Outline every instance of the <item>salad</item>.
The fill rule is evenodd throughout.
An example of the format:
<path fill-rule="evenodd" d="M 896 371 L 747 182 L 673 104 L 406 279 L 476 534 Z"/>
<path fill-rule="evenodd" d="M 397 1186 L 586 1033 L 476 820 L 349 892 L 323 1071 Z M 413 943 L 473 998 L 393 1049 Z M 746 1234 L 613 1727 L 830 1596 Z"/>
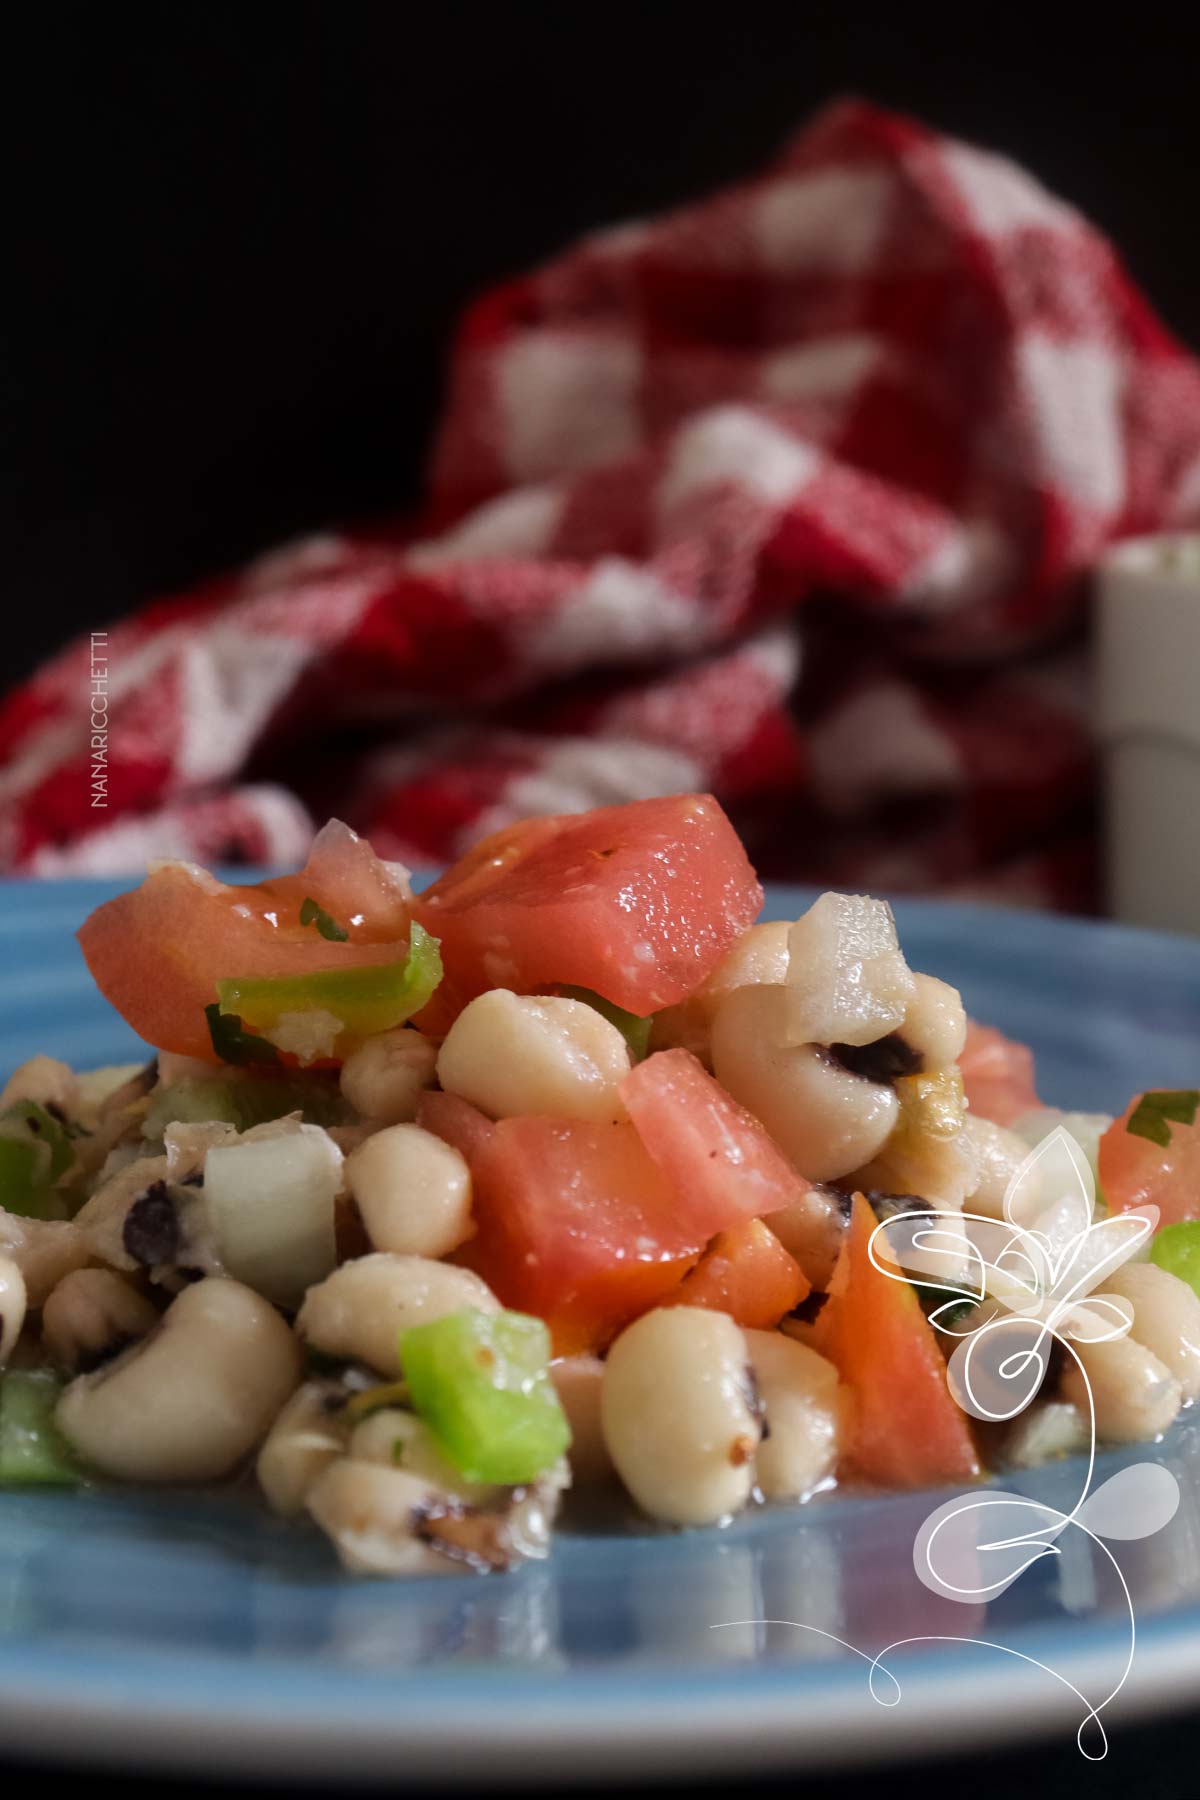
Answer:
<path fill-rule="evenodd" d="M 1154 1203 L 1162 1225 L 1146 1255 L 1115 1270 L 1103 1287 L 1131 1309 L 1127 1337 L 1078 1346 L 1101 1438 L 1154 1439 L 1200 1391 L 1200 1094 L 1138 1094 L 1122 1118 L 1060 1114 L 1038 1102 L 1031 1051 L 968 1019 L 955 989 L 907 965 L 886 903 L 830 892 L 794 922 L 756 923 L 763 894 L 736 834 L 712 797 L 686 795 L 519 823 L 481 843 L 423 893 L 343 824 L 326 825 L 299 874 L 233 887 L 192 865 L 168 861 L 89 917 L 78 937 L 97 986 L 155 1053 L 146 1064 L 78 1073 L 42 1055 L 15 1071 L 0 1097 L 0 1479 L 2 1484 L 213 1483 L 254 1476 L 276 1514 L 317 1523 L 349 1570 L 391 1574 L 500 1570 L 545 1552 L 567 1488 L 623 1491 L 643 1516 L 674 1526 L 717 1524 L 750 1505 L 800 1502 L 837 1484 L 908 1487 L 963 1481 L 1082 1448 L 1090 1427 L 1076 1369 L 1051 1366 L 1033 1409 L 1006 1429 L 979 1428 L 953 1400 L 927 1282 L 881 1274 L 870 1249 L 879 1221 L 924 1208 L 995 1219 L 1031 1148 L 1063 1121 L 1092 1157 L 1108 1214 Z M 961 1307 L 968 1332 L 993 1303 L 982 1292 Z"/>

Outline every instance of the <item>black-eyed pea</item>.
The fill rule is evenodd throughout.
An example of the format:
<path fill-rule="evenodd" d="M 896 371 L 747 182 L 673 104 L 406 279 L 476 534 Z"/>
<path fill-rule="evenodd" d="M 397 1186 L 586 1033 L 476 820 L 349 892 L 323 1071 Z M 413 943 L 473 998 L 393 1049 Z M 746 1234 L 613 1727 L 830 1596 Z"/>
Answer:
<path fill-rule="evenodd" d="M 602 1419 L 604 1364 L 594 1355 L 579 1354 L 554 1360 L 550 1366 L 550 1375 L 571 1429 L 571 1442 L 568 1455 L 574 1485 L 580 1487 L 602 1484 L 613 1479 L 614 1467 L 604 1437 Z"/>
<path fill-rule="evenodd" d="M 415 1414 L 400 1407 L 379 1407 L 353 1427 L 347 1452 L 353 1459 L 404 1468 L 442 1491 L 473 1505 L 486 1505 L 500 1491 L 495 1485 L 468 1481 L 444 1456 L 429 1429 Z"/>
<path fill-rule="evenodd" d="M 1013 1131 L 968 1111 L 963 1122 L 963 1136 L 973 1155 L 978 1179 L 965 1201 L 966 1209 L 1002 1221 L 1005 1195 L 1015 1175 L 1029 1157 L 1029 1144 Z"/>
<path fill-rule="evenodd" d="M 683 1001 L 653 1014 L 650 1043 L 651 1050 L 684 1047 L 711 1069 L 711 1023 L 718 1007 L 730 991 L 743 986 L 784 983 L 787 974 L 789 925 L 785 920 L 756 924 L 740 935 L 709 978 Z"/>
<path fill-rule="evenodd" d="M 789 956 L 788 945 L 791 926 L 787 921 L 769 921 L 752 926 L 738 937 L 697 993 L 710 1016 L 722 999 L 736 988 L 745 986 L 782 984 L 787 980 Z"/>
<path fill-rule="evenodd" d="M 1090 1441 L 1090 1423 L 1079 1407 L 1061 1399 L 1043 1400 L 1039 1398 L 1022 1413 L 1009 1429 L 1004 1438 L 1004 1462 L 1014 1467 L 1033 1468 L 1066 1456 L 1086 1452 Z"/>
<path fill-rule="evenodd" d="M 1088 1391 L 1090 1386 L 1098 1439 L 1114 1443 L 1150 1442 L 1166 1430 L 1178 1414 L 1184 1400 L 1180 1383 L 1158 1356 L 1128 1335 L 1093 1343 L 1072 1340 L 1072 1347 L 1080 1362 L 1069 1356 L 1060 1385 L 1061 1397 L 1079 1408 L 1088 1417 Z"/>
<path fill-rule="evenodd" d="M 0 1095 L 0 1111 L 4 1111 L 18 1102 L 29 1101 L 55 1110 L 72 1118 L 77 1116 L 79 1108 L 78 1078 L 73 1070 L 63 1062 L 39 1053 L 18 1067 L 7 1080 Z"/>
<path fill-rule="evenodd" d="M 127 1279 L 109 1268 L 84 1268 L 73 1271 L 57 1284 L 44 1303 L 42 1319 L 43 1342 L 60 1368 L 71 1373 L 87 1372 L 149 1334 L 159 1322 L 159 1309 Z"/>
<path fill-rule="evenodd" d="M 398 1123 L 373 1133 L 350 1154 L 345 1166 L 345 1177 L 361 1214 L 370 1241 L 377 1250 L 434 1258 L 444 1257 L 473 1235 L 470 1170 L 459 1151 L 414 1123 Z"/>
<path fill-rule="evenodd" d="M 630 1495 L 650 1517 L 680 1526 L 714 1523 L 742 1509 L 751 1495 L 762 1425 L 757 1400 L 749 1375 L 746 1336 L 727 1314 L 682 1306 L 651 1311 L 626 1329 L 615 1341 L 606 1360 L 601 1399 L 602 1432 L 613 1463 Z"/>
<path fill-rule="evenodd" d="M 1101 1294 L 1119 1296 L 1128 1301 L 1134 1310 L 1130 1336 L 1159 1359 L 1179 1382 L 1184 1401 L 1195 1400 L 1200 1394 L 1200 1298 L 1185 1281 L 1154 1264 L 1127 1262 L 1107 1278 L 1097 1291 Z"/>
<path fill-rule="evenodd" d="M 438 1047 L 414 1027 L 405 1026 L 370 1037 L 347 1057 L 341 1068 L 340 1083 L 342 1094 L 360 1115 L 389 1125 L 414 1120 L 421 1093 L 434 1082 Z"/>
<path fill-rule="evenodd" d="M 586 1002 L 562 997 L 517 995 L 505 989 L 492 989 L 470 1002 L 453 1024 L 438 1054 L 437 1073 L 442 1088 L 466 1100 L 494 1119 L 533 1114 L 607 1122 L 626 1117 L 618 1086 L 631 1067 L 628 1045 L 619 1029 Z"/>
<path fill-rule="evenodd" d="M 88 1466 L 117 1479 L 158 1483 L 201 1482 L 227 1476 L 260 1441 L 298 1384 L 302 1370 L 301 1346 L 279 1313 L 251 1289 L 223 1277 L 209 1277 L 182 1290 L 147 1338 L 92 1373 L 78 1376 L 63 1392 L 55 1416 L 64 1435 Z"/>
<path fill-rule="evenodd" d="M 781 986 L 749 986 L 733 990 L 721 1002 L 713 1021 L 711 1042 L 714 1072 L 720 1084 L 763 1123 L 785 1153 L 811 1181 L 833 1180 L 864 1166 L 883 1148 L 897 1120 L 900 1106 L 893 1085 L 850 1072 L 829 1050 L 815 1044 L 790 1045 L 786 1041 L 789 993 Z"/>
<path fill-rule="evenodd" d="M 745 1332 L 751 1364 L 765 1414 L 766 1431 L 756 1456 L 757 1484 L 766 1500 L 797 1500 L 809 1495 L 835 1471 L 842 1427 L 842 1405 L 836 1368 L 816 1351 L 778 1332 L 750 1329 Z"/>
<path fill-rule="evenodd" d="M 801 1196 L 782 1209 L 769 1215 L 763 1222 L 800 1266 L 812 1286 L 821 1293 L 827 1289 L 842 1245 L 849 1217 L 850 1197 L 829 1187 L 810 1185 Z"/>
<path fill-rule="evenodd" d="M 318 1380 L 307 1382 L 294 1393 L 275 1420 L 259 1452 L 256 1467 L 259 1483 L 272 1510 L 283 1517 L 296 1517 L 303 1511 L 309 1492 L 323 1471 L 346 1451 L 350 1433 L 344 1418 L 344 1395 L 336 1383 Z"/>
<path fill-rule="evenodd" d="M 24 1281 L 28 1307 L 35 1310 L 42 1305 L 53 1288 L 70 1272 L 87 1264 L 92 1257 L 92 1249 L 76 1221 L 30 1219 L 0 1210 L 0 1252 L 16 1264 Z"/>
<path fill-rule="evenodd" d="M 6 1363 L 14 1350 L 24 1325 L 27 1306 L 27 1288 L 21 1269 L 11 1257 L 0 1256 L 0 1368 Z"/>
<path fill-rule="evenodd" d="M 494 1313 L 500 1304 L 482 1279 L 467 1269 L 417 1256 L 378 1252 L 347 1262 L 307 1293 L 295 1324 L 302 1339 L 324 1354 L 339 1360 L 363 1363 L 385 1377 L 400 1375 L 398 1340 L 401 1330 L 471 1307 Z"/>
<path fill-rule="evenodd" d="M 344 1567 L 353 1572 L 394 1575 L 461 1572 L 461 1565 L 445 1557 L 419 1535 L 422 1521 L 440 1509 L 445 1499 L 436 1486 L 408 1470 L 344 1456 L 332 1461 L 309 1488 L 305 1502 L 308 1512 L 332 1543 Z"/>

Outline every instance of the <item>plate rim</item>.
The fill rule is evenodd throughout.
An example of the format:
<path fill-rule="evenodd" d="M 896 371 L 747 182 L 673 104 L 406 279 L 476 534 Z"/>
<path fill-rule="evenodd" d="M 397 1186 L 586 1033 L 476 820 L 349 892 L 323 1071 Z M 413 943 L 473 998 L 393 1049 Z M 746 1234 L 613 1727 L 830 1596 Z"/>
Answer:
<path fill-rule="evenodd" d="M 1017 1683 L 968 1668 L 954 1652 L 921 1651 L 903 1671 L 904 1697 L 894 1712 L 883 1712 L 866 1691 L 866 1664 L 806 1660 L 684 1669 L 583 1669 L 496 1681 L 495 1668 L 395 1672 L 386 1691 L 380 1671 L 312 1668 L 303 1679 L 283 1659 L 109 1651 L 102 1669 L 95 1654 L 56 1645 L 24 1650 L 0 1640 L 0 1728 L 11 1751 L 54 1762 L 85 1756 L 129 1768 L 132 1740 L 137 1764 L 161 1770 L 246 1774 L 395 1781 L 398 1764 L 432 1785 L 485 1774 L 540 1783 L 576 1774 L 581 1756 L 600 1775 L 858 1766 L 974 1746 L 1026 1743 L 1078 1725 L 1085 1706 L 1044 1672 L 1012 1703 Z M 895 896 L 899 921 L 941 926 L 956 942 L 1006 955 L 1004 922 L 1047 956 L 1083 935 L 1114 956 L 1132 944 L 1153 961 L 1183 957 L 1200 978 L 1200 940 L 1131 926 L 959 899 Z M 1200 1698 L 1200 1604 L 1139 1621 L 1134 1669 L 1105 1721 L 1147 1717 Z M 0 932 L 19 930 L 30 910 L 43 930 L 61 931 L 66 952 L 69 917 L 130 884 L 131 877 L 77 877 L 0 883 Z M 1088 1692 L 1091 1670 L 1112 1668 L 1120 1627 L 1083 1619 L 1077 1624 L 1031 1625 L 1008 1631 L 1009 1648 L 1036 1653 Z M 769 882 L 768 910 L 816 890 Z M 447 1768 L 447 1730 L 453 1721 L 454 1764 Z M 26 1001 L 2 1009 L 18 1019 Z M 353 1705 L 351 1684 L 360 1678 L 363 1690 Z M 235 1690 L 250 1669 L 247 1697 Z"/>

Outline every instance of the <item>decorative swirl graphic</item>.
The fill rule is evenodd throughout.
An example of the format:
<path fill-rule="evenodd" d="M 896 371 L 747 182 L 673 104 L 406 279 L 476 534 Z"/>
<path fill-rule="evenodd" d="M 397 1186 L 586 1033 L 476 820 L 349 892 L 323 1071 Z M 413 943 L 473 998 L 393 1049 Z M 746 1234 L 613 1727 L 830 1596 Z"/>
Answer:
<path fill-rule="evenodd" d="M 923 1524 L 914 1545 L 914 1567 L 923 1584 L 944 1597 L 971 1604 L 994 1599 L 1037 1562 L 1059 1553 L 1056 1540 L 1068 1529 L 1080 1530 L 1102 1553 L 1116 1574 L 1129 1616 L 1129 1646 L 1125 1665 L 1112 1692 L 1088 1708 L 1076 1736 L 1081 1752 L 1093 1761 L 1108 1753 L 1101 1712 L 1119 1694 L 1132 1665 L 1137 1630 L 1128 1586 L 1106 1539 L 1147 1537 L 1168 1523 L 1179 1503 L 1179 1488 L 1171 1472 L 1153 1462 L 1129 1466 L 1092 1494 L 1096 1446 L 1095 1409 L 1090 1379 L 1075 1345 L 1108 1342 L 1128 1333 L 1133 1319 L 1128 1301 L 1093 1291 L 1146 1243 L 1157 1225 L 1158 1211 L 1151 1205 L 1097 1220 L 1093 1172 L 1077 1142 L 1060 1126 L 1029 1155 L 1008 1186 L 1001 1219 L 925 1209 L 881 1222 L 871 1237 L 871 1262 L 890 1279 L 919 1278 L 923 1286 L 940 1290 L 948 1297 L 930 1316 L 934 1328 L 959 1340 L 947 1368 L 950 1392 L 963 1411 L 986 1423 L 1009 1423 L 1028 1407 L 1044 1385 L 1052 1344 L 1060 1344 L 1077 1365 L 1088 1408 L 1088 1449 L 1079 1496 L 1069 1513 L 1004 1490 L 962 1495 L 938 1507 Z M 1089 1726 L 1096 1730 L 1098 1750 L 1084 1743 Z M 972 1312 L 961 1318 L 962 1300 L 973 1302 Z"/>
<path fill-rule="evenodd" d="M 1080 1532 L 1104 1556 L 1116 1576 L 1128 1614 L 1129 1640 L 1124 1666 L 1111 1692 L 1093 1702 L 1054 1668 L 1003 1644 L 979 1638 L 929 1634 L 896 1640 L 873 1657 L 827 1632 L 795 1621 L 773 1621 L 833 1639 L 869 1663 L 871 1697 L 888 1708 L 900 1703 L 900 1682 L 886 1662 L 895 1650 L 919 1643 L 961 1643 L 997 1650 L 1044 1671 L 1076 1695 L 1085 1711 L 1075 1737 L 1086 1759 L 1101 1760 L 1109 1747 L 1101 1715 L 1121 1691 L 1133 1664 L 1137 1627 L 1129 1588 L 1108 1541 L 1148 1537 L 1168 1524 L 1179 1504 L 1179 1486 L 1170 1470 L 1149 1461 L 1126 1467 L 1092 1492 L 1096 1450 L 1095 1408 L 1090 1379 L 1075 1345 L 1107 1342 L 1127 1334 L 1133 1321 L 1129 1302 L 1093 1291 L 1147 1242 L 1158 1222 L 1153 1205 L 1097 1220 L 1094 1176 L 1080 1145 L 1060 1126 L 1031 1153 L 1008 1185 L 1001 1218 L 925 1207 L 896 1215 L 877 1225 L 870 1241 L 871 1261 L 883 1275 L 946 1295 L 928 1317 L 935 1330 L 959 1340 L 948 1364 L 948 1387 L 957 1404 L 978 1421 L 1008 1424 L 1030 1406 L 1044 1383 L 1055 1343 L 1076 1362 L 1087 1404 L 1088 1446 L 1079 1495 L 1069 1513 L 1004 1489 L 965 1493 L 937 1506 L 914 1540 L 913 1565 L 923 1585 L 944 1598 L 970 1605 L 993 1601 L 1038 1561 L 1061 1554 L 1058 1541 L 1068 1529 Z M 886 1695 L 878 1689 L 880 1674 L 892 1684 Z"/>

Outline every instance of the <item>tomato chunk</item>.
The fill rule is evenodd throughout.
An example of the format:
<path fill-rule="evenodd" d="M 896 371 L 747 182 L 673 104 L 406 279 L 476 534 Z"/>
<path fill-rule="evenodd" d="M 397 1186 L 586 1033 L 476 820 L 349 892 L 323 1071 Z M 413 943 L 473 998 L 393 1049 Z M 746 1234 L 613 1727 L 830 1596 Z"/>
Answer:
<path fill-rule="evenodd" d="M 871 1262 L 868 1246 L 877 1221 L 865 1197 L 855 1194 L 850 1222 L 828 1296 L 808 1340 L 834 1363 L 854 1394 L 854 1425 L 843 1461 L 848 1473 L 891 1487 L 917 1487 L 978 1477 L 981 1468 L 968 1420 L 949 1393 L 944 1360 L 912 1285 L 884 1274 Z"/>
<path fill-rule="evenodd" d="M 520 1116 L 498 1121 L 471 1156 L 477 1233 L 459 1256 L 486 1279 L 506 1306 L 540 1315 L 551 1327 L 557 1354 L 565 1354 L 605 1344 L 620 1326 L 654 1304 L 675 1287 L 704 1248 L 708 1233 L 696 1226 L 643 1147 L 631 1125 Z"/>
<path fill-rule="evenodd" d="M 1165 1146 L 1128 1131 L 1128 1122 L 1145 1096 L 1135 1094 L 1124 1114 L 1117 1118 L 1100 1139 L 1098 1166 L 1099 1182 L 1106 1203 L 1115 1213 L 1150 1203 L 1158 1207 L 1162 1225 L 1200 1219 L 1200 1114 L 1192 1124 L 1165 1120 L 1170 1142 Z"/>
<path fill-rule="evenodd" d="M 994 1028 L 969 1021 L 965 1046 L 959 1060 L 967 1101 L 972 1112 L 994 1123 L 1007 1126 L 1023 1114 L 1041 1105 L 1034 1084 L 1034 1059 L 1032 1049 L 1021 1043 L 1007 1038 Z"/>
<path fill-rule="evenodd" d="M 450 985 L 469 998 L 495 985 L 532 993 L 560 984 L 586 987 L 639 1016 L 680 1001 L 707 977 L 738 934 L 754 921 L 763 893 L 733 828 L 712 796 L 685 795 L 518 823 L 482 842 L 414 902 L 414 914 L 440 943 Z"/>
<path fill-rule="evenodd" d="M 154 1047 L 215 1060 L 203 1009 L 216 998 L 217 980 L 240 976 L 273 977 L 403 960 L 408 942 L 410 893 L 404 873 L 376 858 L 369 845 L 336 820 L 319 833 L 304 869 L 294 875 L 246 886 L 227 885 L 187 863 L 165 863 L 153 870 L 139 887 L 102 905 L 90 915 L 77 935 L 85 958 L 98 987 L 138 1034 Z M 348 935 L 346 941 L 330 941 L 313 925 L 300 925 L 299 912 L 305 898 L 313 898 Z"/>
<path fill-rule="evenodd" d="M 699 1306 L 728 1313 L 743 1327 L 769 1329 L 807 1297 L 811 1286 L 799 1266 L 765 1224 L 752 1220 L 717 1235 L 698 1265 L 686 1275 L 677 1290 L 662 1304 Z"/>
<path fill-rule="evenodd" d="M 688 1050 L 679 1048 L 658 1052 L 634 1068 L 621 1084 L 621 1094 L 648 1152 L 677 1192 L 686 1198 L 689 1221 L 710 1236 L 738 1222 L 770 1215 L 802 1198 L 808 1187 L 757 1119 L 735 1102 Z"/>

